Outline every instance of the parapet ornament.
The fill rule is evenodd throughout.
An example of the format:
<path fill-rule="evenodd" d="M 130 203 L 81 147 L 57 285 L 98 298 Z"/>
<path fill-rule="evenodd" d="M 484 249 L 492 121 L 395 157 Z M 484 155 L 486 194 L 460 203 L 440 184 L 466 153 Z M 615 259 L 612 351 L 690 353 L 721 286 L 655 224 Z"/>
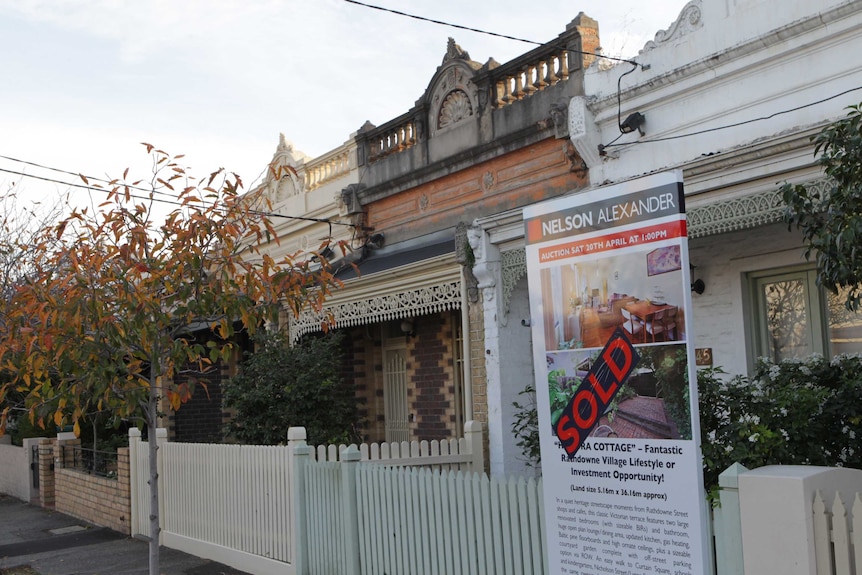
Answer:
<path fill-rule="evenodd" d="M 446 69 L 442 71 L 431 92 L 429 121 L 432 136 L 437 132 L 455 125 L 474 115 L 478 107 L 478 92 L 476 87 L 472 82 L 473 71 L 469 67 L 467 62 L 459 61 L 455 63 L 450 63 Z"/>
<path fill-rule="evenodd" d="M 268 196 L 273 203 L 277 203 L 288 197 L 301 193 L 303 189 L 303 182 L 299 179 L 297 171 L 298 159 L 308 159 L 303 153 L 295 150 L 292 144 L 287 140 L 282 132 L 279 138 L 279 143 L 267 170 L 262 185 L 266 187 Z"/>
<path fill-rule="evenodd" d="M 676 21 L 666 30 L 661 30 L 656 33 L 654 40 L 647 42 L 639 54 L 642 55 L 664 44 L 672 42 L 702 27 L 703 26 L 702 15 L 702 5 L 701 0 L 692 0 L 685 5 Z"/>
<path fill-rule="evenodd" d="M 554 126 L 554 135 L 556 139 L 563 139 L 569 137 L 568 115 L 569 101 L 565 100 L 561 100 L 552 104 L 549 109 L 549 114 Z"/>
<path fill-rule="evenodd" d="M 449 37 L 447 43 L 447 50 L 442 63 L 444 64 L 448 61 L 457 59 L 466 60 L 470 60 L 469 53 L 461 48 L 452 37 Z"/>

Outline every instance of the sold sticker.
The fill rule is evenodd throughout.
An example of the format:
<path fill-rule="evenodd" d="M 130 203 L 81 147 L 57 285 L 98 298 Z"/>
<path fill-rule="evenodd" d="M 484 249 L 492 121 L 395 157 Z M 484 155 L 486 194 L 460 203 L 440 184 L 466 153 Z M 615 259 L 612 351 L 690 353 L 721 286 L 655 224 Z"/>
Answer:
<path fill-rule="evenodd" d="M 640 359 L 639 355 L 623 330 L 617 327 L 587 374 L 583 379 L 557 422 L 555 431 L 561 444 L 570 457 L 575 454 L 604 414 L 625 381 L 632 372 Z"/>

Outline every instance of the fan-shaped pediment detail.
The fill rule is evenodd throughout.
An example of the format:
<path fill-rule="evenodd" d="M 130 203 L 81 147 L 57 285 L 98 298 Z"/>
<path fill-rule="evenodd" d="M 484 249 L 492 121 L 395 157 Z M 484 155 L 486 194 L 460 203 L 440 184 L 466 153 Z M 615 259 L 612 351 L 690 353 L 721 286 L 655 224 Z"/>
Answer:
<path fill-rule="evenodd" d="M 439 112 L 437 120 L 437 128 L 440 129 L 457 123 L 473 115 L 473 107 L 469 97 L 463 90 L 454 90 L 447 95 L 444 99 Z"/>
<path fill-rule="evenodd" d="M 473 116 L 477 113 L 478 98 L 478 91 L 472 80 L 475 72 L 466 60 L 452 60 L 440 70 L 429 92 L 429 125 L 432 137 L 437 132 L 454 126 Z"/>

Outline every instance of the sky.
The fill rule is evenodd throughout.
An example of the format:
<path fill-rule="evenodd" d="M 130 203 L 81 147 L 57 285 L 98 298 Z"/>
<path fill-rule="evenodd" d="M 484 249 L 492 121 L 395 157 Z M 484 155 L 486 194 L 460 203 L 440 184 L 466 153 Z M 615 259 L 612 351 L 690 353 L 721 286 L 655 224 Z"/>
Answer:
<path fill-rule="evenodd" d="M 282 133 L 299 150 L 313 158 L 341 145 L 367 120 L 378 126 L 408 111 L 423 93 L 445 54 L 448 37 L 452 37 L 474 60 L 483 63 L 492 57 L 502 64 L 531 49 L 534 45 L 425 22 L 337 0 L 0 0 L 0 52 L 5 81 L 0 92 L 0 156 L 97 177 L 119 177 L 127 167 L 133 175 L 147 176 L 150 165 L 142 141 L 174 154 L 183 154 L 192 174 L 203 176 L 220 167 L 239 174 L 249 189 L 268 165 Z M 363 0 L 367 3 L 433 19 L 540 42 L 552 41 L 580 11 L 598 21 L 602 47 L 607 55 L 633 57 L 658 31 L 669 28 L 685 5 L 686 0 L 540 0 L 536 2 L 509 0 Z M 0 172 L 0 191 L 16 183 L 19 195 L 35 199 L 63 192 L 68 186 Z M 0 169 L 80 183 L 77 178 L 0 157 Z"/>

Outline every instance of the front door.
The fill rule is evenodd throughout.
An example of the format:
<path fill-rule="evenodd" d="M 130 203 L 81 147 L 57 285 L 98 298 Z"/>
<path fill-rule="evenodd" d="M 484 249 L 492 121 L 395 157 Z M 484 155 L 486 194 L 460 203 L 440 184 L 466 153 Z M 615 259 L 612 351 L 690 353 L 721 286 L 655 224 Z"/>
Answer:
<path fill-rule="evenodd" d="M 409 441 L 410 437 L 408 408 L 407 385 L 407 358 L 406 342 L 390 341 L 384 349 L 384 399 L 385 421 L 385 438 L 387 442 L 396 442 Z"/>

